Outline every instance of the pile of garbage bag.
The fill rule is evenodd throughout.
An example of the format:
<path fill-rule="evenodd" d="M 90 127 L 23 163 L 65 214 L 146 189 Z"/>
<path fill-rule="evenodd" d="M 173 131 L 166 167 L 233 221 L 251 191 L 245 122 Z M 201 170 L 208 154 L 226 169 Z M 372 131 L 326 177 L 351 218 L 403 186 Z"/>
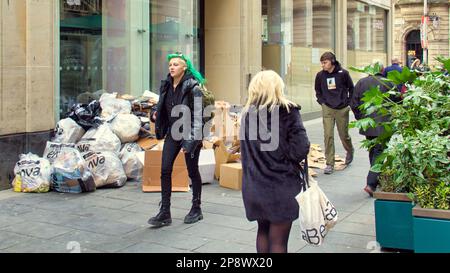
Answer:
<path fill-rule="evenodd" d="M 53 138 L 47 144 L 42 158 L 34 154 L 22 155 L 14 170 L 16 175 L 13 184 L 14 190 L 18 192 L 47 192 L 51 190 L 63 193 L 81 193 L 92 192 L 100 188 L 118 188 L 124 186 L 128 180 L 141 180 L 143 175 L 143 165 L 136 155 L 144 150 L 135 142 L 142 136 L 142 132 L 150 132 L 149 116 L 141 118 L 134 114 L 145 110 L 141 105 L 132 113 L 132 105 L 129 100 L 117 98 L 117 94 L 104 93 L 99 101 L 95 100 L 87 104 L 74 104 L 66 118 L 58 122 L 55 129 Z M 145 99 L 141 101 L 137 100 L 133 103 L 143 103 Z"/>

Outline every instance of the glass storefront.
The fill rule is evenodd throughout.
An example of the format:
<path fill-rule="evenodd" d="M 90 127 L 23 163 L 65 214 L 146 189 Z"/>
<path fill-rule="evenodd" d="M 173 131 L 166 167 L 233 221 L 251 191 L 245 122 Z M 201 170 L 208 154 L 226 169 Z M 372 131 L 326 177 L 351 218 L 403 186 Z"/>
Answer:
<path fill-rule="evenodd" d="M 320 59 L 321 54 L 326 51 L 333 51 L 335 47 L 335 1 L 331 0 L 314 1 L 310 0 L 262 0 L 263 22 L 263 67 L 278 72 L 284 79 L 286 83 L 286 92 L 289 99 L 301 105 L 304 112 L 313 112 L 320 109 L 316 102 L 314 87 L 316 74 L 321 70 Z"/>
<path fill-rule="evenodd" d="M 355 0 L 349 0 L 347 9 L 348 13 L 348 23 L 347 27 L 348 37 L 347 41 L 348 53 L 348 66 L 366 66 L 378 60 L 387 66 L 387 11 L 379 7 L 371 5 Z M 355 82 L 361 77 L 361 75 L 351 72 Z"/>
<path fill-rule="evenodd" d="M 98 98 L 103 92 L 115 92 L 140 96 L 146 89 L 158 93 L 161 80 L 165 78 L 168 70 L 166 58 L 167 54 L 180 51 L 191 57 L 194 64 L 198 66 L 200 61 L 199 24 L 199 0 L 60 0 L 60 101 L 59 112 L 62 117 L 67 113 L 72 105 L 78 102 L 85 103 L 93 98 Z"/>
<path fill-rule="evenodd" d="M 199 0 L 152 0 L 151 3 L 151 34 L 150 47 L 151 51 L 150 62 L 151 67 L 150 72 L 151 89 L 155 92 L 159 92 L 160 82 L 168 76 L 167 62 L 166 58 L 169 53 L 180 52 L 190 57 L 194 65 L 200 69 L 200 44 L 199 40 L 200 18 L 200 11 Z"/>

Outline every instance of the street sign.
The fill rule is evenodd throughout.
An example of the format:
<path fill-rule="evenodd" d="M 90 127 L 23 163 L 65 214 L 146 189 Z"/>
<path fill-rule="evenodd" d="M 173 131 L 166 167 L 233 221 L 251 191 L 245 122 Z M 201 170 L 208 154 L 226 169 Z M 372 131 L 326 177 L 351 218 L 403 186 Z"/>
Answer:
<path fill-rule="evenodd" d="M 428 30 L 428 16 L 422 16 L 421 33 L 421 40 L 422 48 L 424 49 L 428 49 L 428 38 L 427 34 Z"/>

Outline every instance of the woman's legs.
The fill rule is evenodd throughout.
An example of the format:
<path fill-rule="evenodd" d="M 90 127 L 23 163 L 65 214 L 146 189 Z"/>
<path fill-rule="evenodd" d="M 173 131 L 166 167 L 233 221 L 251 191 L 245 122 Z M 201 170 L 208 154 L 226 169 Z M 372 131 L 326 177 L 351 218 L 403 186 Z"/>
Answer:
<path fill-rule="evenodd" d="M 201 208 L 201 203 L 202 183 L 201 176 L 199 170 L 199 160 L 201 149 L 200 145 L 195 151 L 191 153 L 185 154 L 185 158 L 188 171 L 192 184 L 193 195 L 192 202 L 192 207 L 190 211 L 186 216 L 183 222 L 187 224 L 192 224 L 197 222 L 203 219 Z"/>
<path fill-rule="evenodd" d="M 258 230 L 256 248 L 257 246 L 257 252 L 261 254 L 268 253 L 269 253 L 270 249 L 269 239 L 270 223 L 271 222 L 265 221 L 258 221 Z"/>
<path fill-rule="evenodd" d="M 258 221 L 257 247 L 257 253 L 288 253 L 288 242 L 292 226 L 292 222 L 289 222 L 277 224 L 266 221 Z"/>
<path fill-rule="evenodd" d="M 283 223 L 277 224 L 271 223 L 270 228 L 269 236 L 270 246 L 270 253 L 287 253 L 288 251 L 288 242 L 292 226 L 292 222 L 285 222 L 287 223 Z"/>
<path fill-rule="evenodd" d="M 151 225 L 155 227 L 161 227 L 172 224 L 170 209 L 170 203 L 172 188 L 172 178 L 173 164 L 181 149 L 181 145 L 169 136 L 165 141 L 162 156 L 161 181 L 161 192 L 162 198 L 160 212 L 156 216 L 151 218 L 148 222 Z"/>

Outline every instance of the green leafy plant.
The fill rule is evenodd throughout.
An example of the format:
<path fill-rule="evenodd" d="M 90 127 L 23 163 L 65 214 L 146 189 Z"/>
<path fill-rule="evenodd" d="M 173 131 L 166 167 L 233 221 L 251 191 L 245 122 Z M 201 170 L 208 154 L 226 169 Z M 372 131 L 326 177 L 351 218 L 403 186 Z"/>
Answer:
<path fill-rule="evenodd" d="M 414 192 L 416 203 L 420 205 L 423 208 L 433 209 L 450 210 L 450 187 L 445 183 L 443 182 L 436 185 L 434 184 L 424 184 L 418 185 L 414 187 Z"/>
<path fill-rule="evenodd" d="M 360 110 L 367 115 L 374 113 L 390 117 L 388 122 L 379 123 L 369 117 L 353 122 L 350 126 L 363 130 L 378 126 L 383 126 L 385 130 L 384 134 L 371 141 L 364 141 L 362 146 L 368 149 L 380 143 L 384 148 L 384 152 L 377 160 L 371 171 L 380 172 L 380 182 L 383 191 L 410 193 L 416 195 L 418 202 L 429 195 L 423 194 L 428 190 L 433 197 L 439 190 L 441 198 L 445 199 L 446 189 L 450 187 L 450 160 L 449 156 L 450 146 L 450 79 L 445 70 L 450 71 L 450 59 L 438 58 L 442 65 L 442 69 L 435 71 L 429 71 L 419 74 L 406 68 L 400 73 L 396 71 L 390 72 L 386 80 L 379 82 L 384 86 L 405 84 L 408 92 L 404 93 L 400 102 L 392 100 L 400 95 L 396 87 L 385 93 L 381 92 L 379 87 L 374 87 L 365 92 Z M 366 73 L 378 80 L 375 76 L 379 71 L 379 67 L 372 66 L 361 69 L 351 68 L 355 71 Z M 435 207 L 444 207 L 443 202 L 433 202 Z M 427 200 L 427 207 L 431 204 Z"/>

